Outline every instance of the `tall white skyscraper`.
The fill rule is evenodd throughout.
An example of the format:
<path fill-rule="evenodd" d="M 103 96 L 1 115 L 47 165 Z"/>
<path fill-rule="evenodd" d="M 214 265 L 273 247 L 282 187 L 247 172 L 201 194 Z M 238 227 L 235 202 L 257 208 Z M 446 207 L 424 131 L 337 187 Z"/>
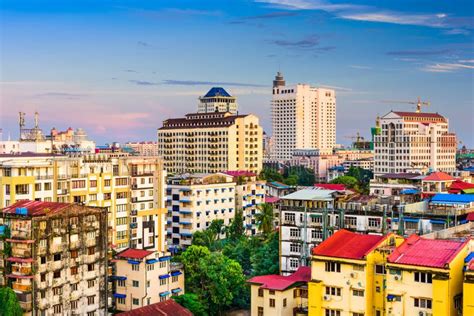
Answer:
<path fill-rule="evenodd" d="M 272 159 L 281 161 L 291 159 L 295 149 L 318 149 L 321 154 L 330 153 L 334 148 L 336 141 L 336 98 L 335 91 L 331 89 L 311 87 L 309 84 L 299 84 L 287 87 L 282 74 L 278 72 L 273 82 L 272 115 L 273 139 L 274 143 Z"/>

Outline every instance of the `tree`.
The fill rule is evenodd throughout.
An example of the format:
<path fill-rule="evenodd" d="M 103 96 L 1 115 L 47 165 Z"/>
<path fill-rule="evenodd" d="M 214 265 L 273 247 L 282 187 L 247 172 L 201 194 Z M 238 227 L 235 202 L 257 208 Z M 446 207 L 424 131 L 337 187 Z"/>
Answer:
<path fill-rule="evenodd" d="M 237 209 L 235 215 L 226 231 L 227 235 L 227 238 L 231 240 L 237 240 L 241 238 L 244 234 L 243 217 L 243 213 L 242 209 Z"/>
<path fill-rule="evenodd" d="M 238 262 L 241 266 L 245 275 L 250 275 L 252 270 L 251 255 L 254 249 L 251 243 L 248 238 L 242 236 L 241 238 L 233 240 L 229 240 L 229 242 L 225 244 L 222 253 L 226 256 Z"/>
<path fill-rule="evenodd" d="M 273 225 L 274 219 L 273 208 L 271 204 L 265 203 L 263 203 L 258 206 L 260 213 L 255 214 L 255 218 L 257 222 L 257 226 L 259 230 L 261 230 L 264 236 L 266 236 L 270 234 L 273 230 Z"/>
<path fill-rule="evenodd" d="M 181 295 L 172 297 L 177 303 L 191 311 L 193 315 L 198 316 L 206 316 L 207 314 L 206 310 L 202 303 L 196 294 L 188 293 Z"/>
<path fill-rule="evenodd" d="M 4 287 L 0 288 L 0 315 L 5 316 L 22 316 L 23 312 L 18 300 L 17 296 L 13 290 L 9 287 Z"/>
<path fill-rule="evenodd" d="M 274 231 L 268 238 L 260 247 L 253 248 L 254 250 L 253 254 L 251 258 L 253 273 L 251 274 L 255 276 L 260 275 L 275 274 L 279 274 L 279 234 Z"/>
<path fill-rule="evenodd" d="M 330 183 L 337 184 L 343 184 L 349 189 L 353 189 L 359 192 L 360 188 L 359 187 L 359 183 L 357 179 L 351 176 L 341 176 L 331 181 Z"/>
<path fill-rule="evenodd" d="M 221 219 L 217 219 L 213 220 L 207 230 L 209 231 L 213 234 L 214 238 L 214 240 L 219 239 L 220 239 L 220 237 L 223 232 L 224 225 L 224 221 Z"/>
<path fill-rule="evenodd" d="M 265 167 L 262 171 L 260 175 L 260 179 L 269 181 L 270 182 L 274 181 L 283 182 L 283 177 L 279 172 L 274 169 Z"/>

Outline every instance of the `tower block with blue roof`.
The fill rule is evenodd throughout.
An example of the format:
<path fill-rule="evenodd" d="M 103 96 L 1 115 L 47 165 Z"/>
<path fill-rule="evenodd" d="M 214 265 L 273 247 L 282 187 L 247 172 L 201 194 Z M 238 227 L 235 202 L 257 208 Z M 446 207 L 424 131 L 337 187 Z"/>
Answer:
<path fill-rule="evenodd" d="M 236 101 L 236 97 L 230 95 L 224 88 L 220 87 L 213 87 L 203 96 L 199 98 L 198 113 L 228 112 L 232 114 L 237 114 L 238 108 Z"/>

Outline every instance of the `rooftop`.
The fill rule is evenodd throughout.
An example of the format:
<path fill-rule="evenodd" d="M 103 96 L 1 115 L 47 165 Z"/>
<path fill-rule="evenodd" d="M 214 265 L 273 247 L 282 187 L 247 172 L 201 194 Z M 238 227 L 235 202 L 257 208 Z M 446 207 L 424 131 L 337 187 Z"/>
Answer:
<path fill-rule="evenodd" d="M 209 97 L 231 97 L 231 96 L 224 88 L 220 87 L 214 87 L 210 89 L 204 97 L 206 98 Z"/>
<path fill-rule="evenodd" d="M 153 253 L 153 251 L 149 251 L 140 249 L 129 248 L 117 254 L 116 257 L 121 258 L 140 259 L 142 259 Z"/>
<path fill-rule="evenodd" d="M 239 176 L 246 177 L 255 177 L 256 175 L 255 173 L 247 171 L 239 170 L 235 171 L 225 171 L 224 173 L 231 176 L 236 177 L 241 177 Z"/>
<path fill-rule="evenodd" d="M 438 193 L 431 197 L 431 198 L 430 202 L 440 204 L 447 203 L 445 204 L 460 203 L 470 203 L 474 202 L 474 194 L 454 194 Z"/>
<path fill-rule="evenodd" d="M 409 112 L 395 111 L 392 113 L 394 113 L 404 118 L 412 118 L 417 120 L 418 121 L 446 121 L 445 117 L 437 113 L 414 112 Z"/>
<path fill-rule="evenodd" d="M 433 172 L 424 178 L 423 181 L 454 181 L 455 179 L 453 177 L 446 173 L 442 172 Z"/>
<path fill-rule="evenodd" d="M 418 173 L 388 173 L 381 175 L 380 178 L 393 179 L 412 179 L 416 180 L 417 179 L 423 178 L 425 177 Z"/>
<path fill-rule="evenodd" d="M 69 203 L 47 202 L 39 201 L 21 200 L 3 209 L 2 212 L 6 214 L 18 214 L 30 216 L 42 216 L 48 214 L 53 214 L 58 213 L 67 208 L 73 205 Z M 17 211 L 21 209 L 26 209 L 26 215 Z"/>
<path fill-rule="evenodd" d="M 296 284 L 301 283 L 308 283 L 311 279 L 311 267 L 300 266 L 298 270 L 291 275 L 287 276 L 277 275 L 270 275 L 258 276 L 254 277 L 247 281 L 247 282 L 255 284 L 261 284 L 260 288 L 272 290 L 276 290 L 281 291 L 286 289 Z"/>
<path fill-rule="evenodd" d="M 320 256 L 340 258 L 360 260 L 365 258 L 366 255 L 388 236 L 370 235 L 354 233 L 344 229 L 336 231 L 332 236 L 321 243 L 313 249 L 313 255 Z"/>
<path fill-rule="evenodd" d="M 314 185 L 316 187 L 329 190 L 344 191 L 346 190 L 346 188 L 344 184 L 338 184 L 322 183 L 318 183 Z"/>
<path fill-rule="evenodd" d="M 409 237 L 398 247 L 394 251 L 388 258 L 388 262 L 397 264 L 439 268 L 447 268 L 448 265 L 469 241 L 469 238 L 465 241 L 446 240 L 436 239 L 426 239 L 414 234 Z"/>
<path fill-rule="evenodd" d="M 466 182 L 460 180 L 456 180 L 450 185 L 449 189 L 449 193 L 456 193 L 463 190 L 470 189 L 474 188 L 474 184 Z"/>
<path fill-rule="evenodd" d="M 287 189 L 291 188 L 290 186 L 283 183 L 276 181 L 271 182 L 266 184 L 274 187 L 275 187 L 279 189 Z"/>
<path fill-rule="evenodd" d="M 303 189 L 284 196 L 283 195 L 282 199 L 291 200 L 332 200 L 333 198 L 332 193 L 337 192 L 334 190 L 328 190 L 316 188 L 306 188 L 308 189 Z"/>
<path fill-rule="evenodd" d="M 275 203 L 279 201 L 280 199 L 277 197 L 269 196 L 265 196 L 265 203 Z"/>
<path fill-rule="evenodd" d="M 183 307 L 172 299 L 168 299 L 168 300 L 161 302 L 134 309 L 126 312 L 119 313 L 118 315 L 127 316 L 147 316 L 151 315 L 160 316 L 192 316 L 193 314 L 187 309 Z"/>

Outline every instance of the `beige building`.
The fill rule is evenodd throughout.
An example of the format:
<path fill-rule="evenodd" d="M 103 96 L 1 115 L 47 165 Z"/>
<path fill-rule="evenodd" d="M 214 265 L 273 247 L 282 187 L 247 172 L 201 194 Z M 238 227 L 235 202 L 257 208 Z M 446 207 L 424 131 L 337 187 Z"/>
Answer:
<path fill-rule="evenodd" d="M 163 127 L 158 129 L 158 139 L 160 156 L 164 159 L 164 166 L 168 172 L 177 174 L 188 172 L 193 173 L 197 172 L 208 173 L 220 172 L 228 170 L 244 170 L 259 173 L 262 168 L 263 151 L 262 132 L 258 117 L 252 114 L 244 115 L 236 115 L 226 112 L 216 112 L 212 113 L 196 113 L 188 114 L 183 118 L 168 119 L 163 122 Z"/>
<path fill-rule="evenodd" d="M 291 159 L 294 151 L 297 149 L 317 149 L 323 154 L 327 154 L 331 153 L 336 143 L 336 98 L 335 91 L 331 89 L 321 88 L 314 88 L 307 84 L 299 84 L 292 86 L 287 86 L 281 73 L 278 73 L 273 82 L 272 111 L 273 145 L 272 159 L 278 161 Z"/>
<path fill-rule="evenodd" d="M 107 209 L 109 226 L 113 228 L 110 245 L 118 250 L 130 247 L 141 247 L 149 249 L 160 249 L 165 242 L 164 229 L 165 211 L 165 173 L 163 169 L 161 160 L 155 157 L 142 157 L 114 156 L 106 154 L 96 154 L 72 156 L 24 153 L 13 155 L 0 155 L 0 207 L 6 207 L 20 200 L 36 200 L 48 202 L 81 203 L 90 206 L 103 207 Z"/>
<path fill-rule="evenodd" d="M 59 203 L 36 201 L 20 201 L 1 210 L 3 225 L 9 228 L 11 234 L 0 240 L 0 249 L 4 250 L 0 266 L 1 275 L 0 286 L 5 286 L 11 281 L 25 315 L 106 315 L 107 300 L 106 296 L 107 242 L 108 234 L 106 209 L 94 208 L 66 203 Z M 5 249 L 12 249 L 8 253 Z"/>
<path fill-rule="evenodd" d="M 125 143 L 125 146 L 130 148 L 134 150 L 137 153 L 142 156 L 158 156 L 159 152 L 158 149 L 158 143 L 156 142 L 146 141 L 143 142 L 129 142 Z"/>
<path fill-rule="evenodd" d="M 213 174 L 188 174 L 172 177 L 168 179 L 167 195 L 168 215 L 168 245 L 172 251 L 185 248 L 191 245 L 192 239 L 193 232 L 204 230 L 209 227 L 213 220 L 223 220 L 224 225 L 228 225 L 235 216 L 236 183 L 234 182 L 232 176 L 222 173 L 217 173 Z"/>
<path fill-rule="evenodd" d="M 417 172 L 425 173 L 429 170 L 449 172 L 456 170 L 456 161 L 455 159 L 457 144 L 456 134 L 449 132 L 448 120 L 445 117 L 437 113 L 403 112 L 395 112 L 393 111 L 380 118 L 379 124 L 380 130 L 374 137 L 374 148 L 375 152 L 374 165 L 374 174 L 378 175 L 386 173 L 395 173 L 419 171 Z"/>
<path fill-rule="evenodd" d="M 115 285 L 115 289 L 113 295 L 116 309 L 120 311 L 128 311 L 160 302 L 170 299 L 172 296 L 184 294 L 184 275 L 182 271 L 182 265 L 170 261 L 171 257 L 169 253 L 160 251 L 150 251 L 130 248 L 119 253 L 115 256 L 115 274 L 113 278 Z"/>
<path fill-rule="evenodd" d="M 251 315 L 260 316 L 272 315 L 279 316 L 297 316 L 308 315 L 308 283 L 311 279 L 311 267 L 301 267 L 290 276 L 272 275 L 266 275 L 253 277 L 248 282 L 251 286 Z"/>

